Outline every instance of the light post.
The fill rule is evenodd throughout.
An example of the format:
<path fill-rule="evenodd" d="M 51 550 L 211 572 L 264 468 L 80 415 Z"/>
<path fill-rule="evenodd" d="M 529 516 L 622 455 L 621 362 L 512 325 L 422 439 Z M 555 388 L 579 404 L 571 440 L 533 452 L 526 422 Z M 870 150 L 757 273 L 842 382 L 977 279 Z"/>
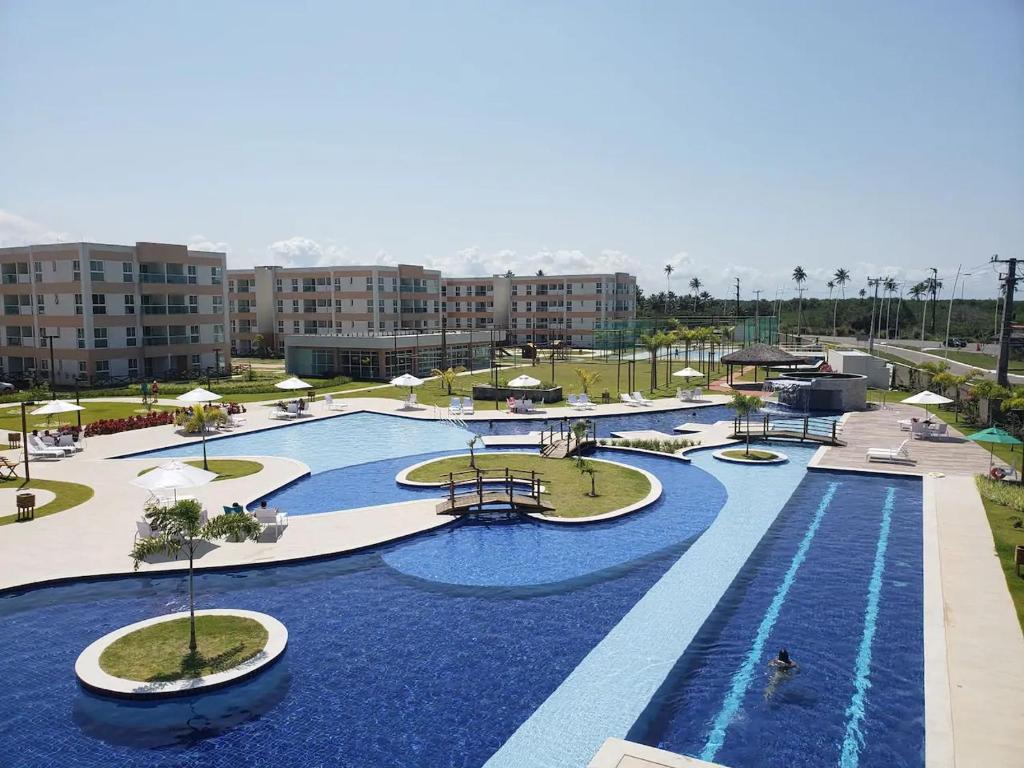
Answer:
<path fill-rule="evenodd" d="M 27 429 L 26 408 L 36 404 L 33 400 L 21 402 L 22 443 L 24 455 L 24 470 L 26 483 L 30 481 L 29 456 L 27 438 Z"/>
<path fill-rule="evenodd" d="M 75 382 L 75 393 L 76 405 L 80 405 L 80 382 L 76 377 Z M 80 432 L 82 426 L 81 423 L 81 410 L 77 410 L 76 413 L 77 422 L 77 426 Z"/>
<path fill-rule="evenodd" d="M 43 337 L 48 341 L 49 346 L 50 380 L 51 400 L 55 399 L 55 381 L 54 358 L 53 338 L 60 338 L 59 334 L 54 335 L 48 334 Z"/>

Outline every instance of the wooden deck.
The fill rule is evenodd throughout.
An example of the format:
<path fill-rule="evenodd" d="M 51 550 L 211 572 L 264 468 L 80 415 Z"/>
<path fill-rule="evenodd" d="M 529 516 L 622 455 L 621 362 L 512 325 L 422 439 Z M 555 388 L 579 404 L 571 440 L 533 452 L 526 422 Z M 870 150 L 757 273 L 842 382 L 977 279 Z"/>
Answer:
<path fill-rule="evenodd" d="M 850 414 L 842 429 L 842 438 L 846 445 L 827 448 L 815 466 L 854 469 L 922 475 L 933 471 L 949 475 L 970 475 L 989 472 L 989 451 L 968 440 L 950 424 L 947 437 L 924 440 L 910 440 L 910 433 L 899 430 L 897 420 L 923 416 L 923 411 L 920 407 L 901 406 Z M 867 448 L 896 448 L 906 440 L 911 462 L 894 463 L 866 460 Z"/>
<path fill-rule="evenodd" d="M 494 505 L 511 506 L 517 511 L 534 512 L 542 512 L 553 511 L 555 508 L 543 501 L 539 501 L 532 496 L 515 494 L 511 496 L 504 490 L 485 491 L 481 494 L 476 492 L 456 495 L 454 501 L 447 499 L 437 505 L 437 514 L 459 515 L 476 514 L 482 511 L 487 511 L 485 507 Z"/>

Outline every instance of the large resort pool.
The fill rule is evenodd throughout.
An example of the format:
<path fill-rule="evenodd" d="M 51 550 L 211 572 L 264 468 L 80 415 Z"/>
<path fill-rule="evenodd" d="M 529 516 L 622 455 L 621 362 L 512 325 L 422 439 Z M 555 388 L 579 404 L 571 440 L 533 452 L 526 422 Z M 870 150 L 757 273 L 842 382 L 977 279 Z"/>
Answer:
<path fill-rule="evenodd" d="M 660 478 L 664 492 L 654 504 L 619 519 L 569 526 L 523 518 L 460 521 L 409 539 L 315 562 L 202 573 L 197 578 L 198 608 L 229 607 L 269 612 L 289 627 L 289 649 L 275 666 L 237 687 L 157 704 L 105 699 L 81 689 L 71 673 L 77 654 L 99 635 L 139 619 L 182 609 L 187 584 L 179 574 L 148 574 L 24 590 L 0 597 L 0 616 L 13 641 L 0 659 L 7 703 L 0 731 L 6 766 L 437 766 L 549 768 L 584 767 L 607 736 L 618 736 L 731 766 L 920 766 L 924 765 L 921 486 L 916 478 L 806 470 L 815 449 L 789 443 L 785 465 L 745 466 L 719 462 L 708 449 L 693 451 L 688 463 L 672 457 L 599 449 L 596 455 L 646 470 Z M 395 474 L 427 458 L 465 451 L 469 432 L 455 425 L 368 414 L 354 414 L 209 441 L 210 456 L 284 455 L 307 463 L 312 474 L 269 495 L 270 502 L 296 516 L 438 497 L 438 490 L 399 487 Z M 725 408 L 599 418 L 599 435 L 732 418 Z M 538 422 L 480 422 L 484 434 L 525 434 Z M 796 673 L 775 675 L 767 663 L 784 646 L 801 665 Z M 194 445 L 148 455 L 196 455 Z"/>

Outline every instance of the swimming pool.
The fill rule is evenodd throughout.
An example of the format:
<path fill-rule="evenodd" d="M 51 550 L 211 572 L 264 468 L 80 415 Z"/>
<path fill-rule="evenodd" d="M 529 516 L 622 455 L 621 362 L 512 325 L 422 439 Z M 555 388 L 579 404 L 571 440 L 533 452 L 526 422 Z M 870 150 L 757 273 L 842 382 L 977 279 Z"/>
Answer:
<path fill-rule="evenodd" d="M 605 736 L 625 736 L 666 748 L 735 765 L 923 766 L 923 652 L 921 647 L 920 488 L 918 481 L 805 471 L 814 448 L 791 445 L 789 463 L 775 467 L 726 465 L 700 450 L 689 464 L 665 457 L 614 452 L 613 458 L 654 472 L 666 490 L 655 506 L 618 520 L 569 528 L 532 521 L 454 524 L 408 540 L 314 563 L 198 575 L 198 607 L 242 607 L 275 615 L 289 627 L 290 647 L 276 667 L 236 688 L 162 704 L 110 701 L 81 691 L 71 673 L 76 655 L 97 636 L 127 623 L 183 607 L 186 585 L 180 576 L 146 574 L 0 595 L 0 620 L 20 638 L 0 659 L 10 715 L 0 722 L 0 745 L 13 767 L 69 763 L 85 766 L 379 765 L 384 766 L 584 766 Z M 468 433 L 451 426 L 366 414 L 210 441 L 211 455 L 294 455 L 314 467 L 314 484 L 299 482 L 278 491 L 274 502 L 308 511 L 326 497 L 334 509 L 436 495 L 394 485 L 397 468 L 463 448 Z M 788 646 L 802 666 L 799 674 L 768 689 L 765 664 L 780 644 Z M 646 429 L 663 414 L 641 414 L 622 418 L 623 429 Z M 676 425 L 712 408 L 674 414 Z"/>

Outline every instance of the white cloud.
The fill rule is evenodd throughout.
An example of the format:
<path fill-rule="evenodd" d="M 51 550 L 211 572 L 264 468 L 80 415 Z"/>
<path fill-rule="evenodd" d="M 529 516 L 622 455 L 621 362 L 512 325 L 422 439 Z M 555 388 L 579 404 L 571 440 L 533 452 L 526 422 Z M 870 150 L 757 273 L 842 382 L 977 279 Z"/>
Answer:
<path fill-rule="evenodd" d="M 188 240 L 186 244 L 190 250 L 220 252 L 226 253 L 230 250 L 228 243 L 221 241 L 214 241 L 202 235 L 193 235 Z"/>
<path fill-rule="evenodd" d="M 73 241 L 79 239 L 68 233 L 53 230 L 39 223 L 18 215 L 10 211 L 0 209 L 0 247 L 5 247 Z"/>
<path fill-rule="evenodd" d="M 394 260 L 387 251 L 379 251 L 371 257 L 355 255 L 347 246 L 340 246 L 332 242 L 322 243 L 304 236 L 294 236 L 287 239 L 273 242 L 266 248 L 272 264 L 285 267 L 342 265 L 351 264 L 394 264 Z"/>

